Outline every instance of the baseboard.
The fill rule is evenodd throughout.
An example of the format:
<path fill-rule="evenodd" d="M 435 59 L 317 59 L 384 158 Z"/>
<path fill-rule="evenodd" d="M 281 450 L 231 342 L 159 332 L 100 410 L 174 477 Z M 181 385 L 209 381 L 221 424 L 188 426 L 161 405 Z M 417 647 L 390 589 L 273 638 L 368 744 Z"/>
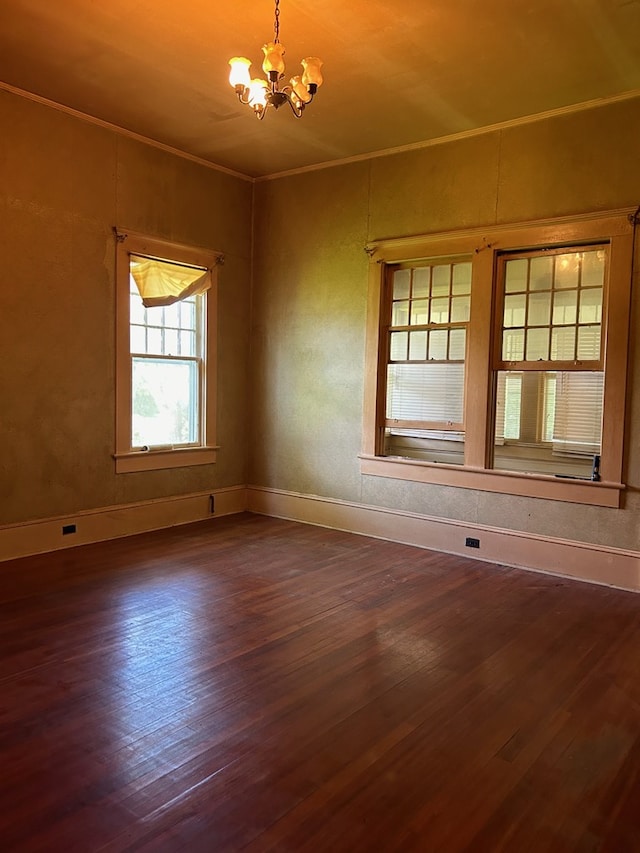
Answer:
<path fill-rule="evenodd" d="M 0 526 L 0 561 L 102 541 L 244 511 L 246 507 L 246 488 L 242 485 L 208 491 L 156 499 L 130 504 L 106 507 L 74 513 L 70 515 Z M 74 526 L 75 532 L 63 535 L 63 527 Z M 211 511 L 211 497 L 215 511 Z"/>
<path fill-rule="evenodd" d="M 253 486 L 247 488 L 247 509 L 251 512 L 288 519 L 482 560 L 513 567 L 549 573 L 558 576 L 640 592 L 640 553 L 626 550 L 481 525 L 467 524 L 461 521 L 441 519 L 403 511 Z M 467 537 L 479 540 L 480 547 L 476 549 L 464 546 Z"/>

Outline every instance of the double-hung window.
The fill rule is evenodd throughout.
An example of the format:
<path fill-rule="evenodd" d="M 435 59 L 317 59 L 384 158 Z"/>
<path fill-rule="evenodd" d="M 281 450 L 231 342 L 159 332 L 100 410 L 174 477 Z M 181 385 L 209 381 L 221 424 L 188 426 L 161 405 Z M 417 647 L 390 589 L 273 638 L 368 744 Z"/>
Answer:
<path fill-rule="evenodd" d="M 215 339 L 216 269 L 221 257 L 215 253 L 124 232 L 117 234 L 117 372 L 116 471 L 123 472 L 203 464 L 215 461 Z"/>
<path fill-rule="evenodd" d="M 420 266 L 401 266 L 389 268 L 390 325 L 387 339 L 388 357 L 386 388 L 385 451 L 388 455 L 403 455 L 414 458 L 429 458 L 435 461 L 463 462 L 465 365 L 466 339 L 470 308 L 471 261 L 445 261 L 439 259 Z"/>
<path fill-rule="evenodd" d="M 364 431 L 361 471 L 366 474 L 604 506 L 618 506 L 622 489 L 628 331 L 635 216 L 629 210 L 607 214 L 377 242 L 366 247 L 371 259 L 367 342 Z"/>
<path fill-rule="evenodd" d="M 494 467 L 502 470 L 533 471 L 567 477 L 585 477 L 599 480 L 604 396 L 603 327 L 603 305 L 609 246 L 596 244 L 551 250 L 504 254 L 498 258 L 497 280 L 499 309 L 496 313 L 497 338 L 495 347 L 496 395 Z"/>

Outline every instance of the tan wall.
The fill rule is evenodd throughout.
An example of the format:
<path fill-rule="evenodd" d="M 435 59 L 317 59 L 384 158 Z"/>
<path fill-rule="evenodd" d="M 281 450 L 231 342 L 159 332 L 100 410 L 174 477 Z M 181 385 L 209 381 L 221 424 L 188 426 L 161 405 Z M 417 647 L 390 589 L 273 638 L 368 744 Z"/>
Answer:
<path fill-rule="evenodd" d="M 252 184 L 180 158 L 8 93 L 0 91 L 0 255 L 2 262 L 0 293 L 0 329 L 3 343 L 0 364 L 0 524 L 54 516 L 93 508 L 186 493 L 246 482 L 247 367 Z M 223 251 L 227 260 L 220 273 L 219 442 L 222 447 L 216 465 L 156 472 L 115 475 L 114 468 L 114 243 L 111 229 L 115 224 L 152 235 Z"/>
<path fill-rule="evenodd" d="M 250 480 L 254 485 L 319 495 L 557 537 L 633 549 L 640 548 L 640 457 L 637 446 L 640 423 L 640 353 L 635 332 L 640 306 L 634 298 L 631 385 L 626 463 L 628 490 L 621 511 L 360 476 L 358 457 L 361 439 L 367 259 L 362 247 L 369 240 L 635 206 L 640 202 L 640 159 L 636 150 L 640 131 L 640 102 L 629 101 L 419 150 L 261 183 L 256 186 L 256 230 L 253 353 L 254 404 Z"/>

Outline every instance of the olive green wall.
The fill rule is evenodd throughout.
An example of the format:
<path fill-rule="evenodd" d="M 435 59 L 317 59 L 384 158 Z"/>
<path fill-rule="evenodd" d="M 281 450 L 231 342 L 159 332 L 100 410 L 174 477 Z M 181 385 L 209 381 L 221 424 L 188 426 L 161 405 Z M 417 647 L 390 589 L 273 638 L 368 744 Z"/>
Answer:
<path fill-rule="evenodd" d="M 0 91 L 0 257 L 2 261 L 0 292 L 0 524 L 56 516 L 89 509 L 246 483 L 247 361 L 249 327 L 251 184 L 11 94 Z M 216 465 L 153 472 L 114 474 L 114 272 L 115 250 L 111 229 L 115 224 L 155 236 L 223 251 L 227 257 L 219 278 L 219 457 Z"/>
<path fill-rule="evenodd" d="M 557 537 L 633 549 L 640 548 L 639 500 L 640 474 L 640 352 L 636 333 L 640 304 L 634 299 L 631 384 L 626 462 L 628 490 L 623 510 L 615 510 L 412 483 L 360 475 L 358 456 L 361 440 L 367 275 L 368 259 L 362 247 L 370 240 L 636 206 L 640 203 L 640 103 L 637 99 L 417 150 L 259 183 L 255 195 L 256 225 L 255 237 L 252 354 L 253 402 L 250 484 L 317 495 Z"/>

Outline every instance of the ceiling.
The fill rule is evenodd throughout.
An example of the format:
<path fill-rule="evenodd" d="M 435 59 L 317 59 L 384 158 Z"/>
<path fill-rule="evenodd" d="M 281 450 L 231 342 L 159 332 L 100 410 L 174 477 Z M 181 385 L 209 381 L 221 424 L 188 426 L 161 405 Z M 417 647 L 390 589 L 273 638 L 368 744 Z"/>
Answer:
<path fill-rule="evenodd" d="M 273 39 L 273 0 L 247 0 L 218 4 L 201 0 L 135 0 L 63 0 L 3 0 L 0 33 L 0 82 L 248 176 L 258 177 L 436 139 L 583 103 L 640 92 L 640 0 L 323 0 L 280 0 L 280 37 L 286 48 L 287 78 L 300 70 L 299 59 L 311 54 L 324 58 L 325 82 L 300 121 L 286 107 L 258 122 L 248 108 L 239 104 L 228 82 L 228 58 L 246 54 L 259 73 L 262 43 Z"/>

